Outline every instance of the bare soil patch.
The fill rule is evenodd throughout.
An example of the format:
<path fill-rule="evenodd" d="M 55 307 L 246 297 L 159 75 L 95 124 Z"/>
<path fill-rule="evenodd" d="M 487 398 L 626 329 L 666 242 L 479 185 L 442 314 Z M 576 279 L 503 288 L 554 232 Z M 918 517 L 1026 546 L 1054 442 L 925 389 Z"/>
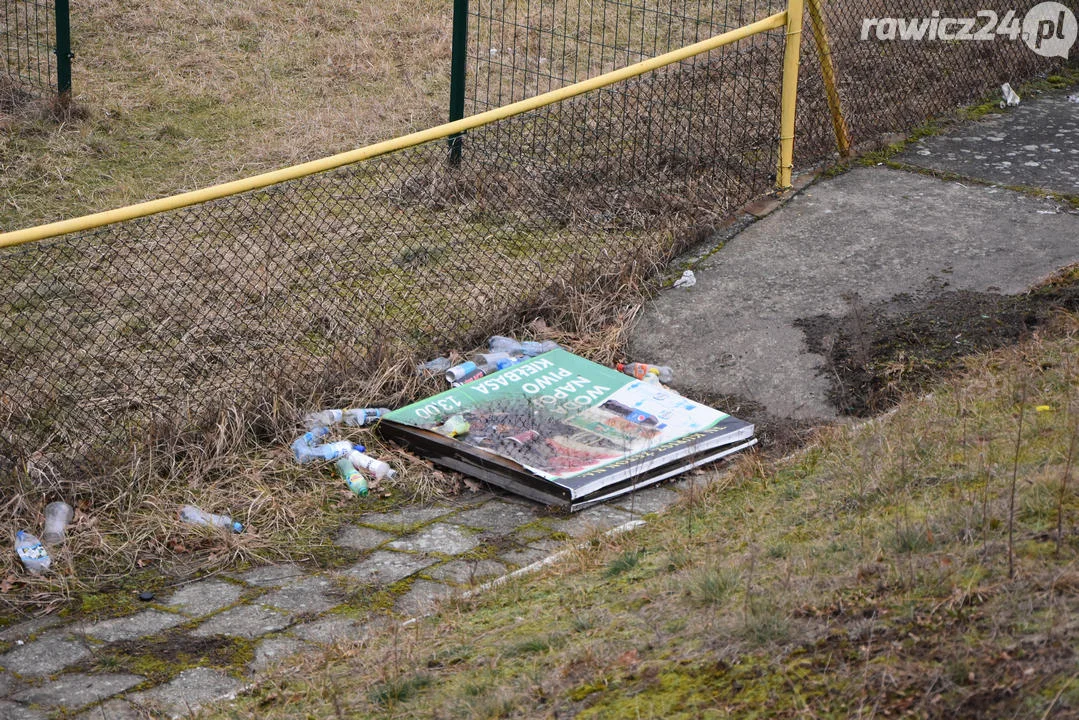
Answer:
<path fill-rule="evenodd" d="M 978 292 L 941 290 L 919 296 L 900 294 L 883 303 L 865 304 L 856 296 L 848 297 L 849 311 L 840 317 L 820 315 L 800 319 L 797 324 L 804 330 L 809 351 L 825 356 L 822 371 L 832 379 L 830 398 L 841 415 L 869 417 L 895 405 L 904 392 L 920 389 L 952 368 L 965 356 L 1008 346 L 1027 337 L 1059 311 L 1079 311 L 1079 268 L 1073 266 L 1027 294 L 1012 296 Z"/>

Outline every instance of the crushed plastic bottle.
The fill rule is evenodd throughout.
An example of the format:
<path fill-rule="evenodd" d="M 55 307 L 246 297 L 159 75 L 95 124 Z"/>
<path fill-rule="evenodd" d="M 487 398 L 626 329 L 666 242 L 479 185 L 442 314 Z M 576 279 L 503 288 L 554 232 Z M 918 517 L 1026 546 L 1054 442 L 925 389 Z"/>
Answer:
<path fill-rule="evenodd" d="M 50 568 L 51 560 L 47 550 L 38 538 L 28 532 L 20 530 L 16 535 L 15 549 L 18 556 L 23 565 L 31 574 L 36 575 L 42 574 Z"/>
<path fill-rule="evenodd" d="M 302 419 L 305 426 L 311 429 L 326 429 L 326 427 L 341 422 L 343 415 L 343 411 L 339 409 L 329 409 L 318 412 L 309 414 Z"/>
<path fill-rule="evenodd" d="M 307 415 L 304 419 L 305 426 L 314 429 L 324 429 L 328 426 L 343 422 L 350 426 L 362 426 L 373 423 L 390 411 L 386 408 L 354 408 L 350 409 L 329 409 Z"/>
<path fill-rule="evenodd" d="M 452 365 L 452 361 L 447 357 L 439 357 L 432 360 L 417 365 L 416 370 L 417 374 L 432 373 L 445 373 Z"/>
<path fill-rule="evenodd" d="M 357 447 L 362 451 L 365 447 L 356 445 L 348 441 L 339 441 L 318 445 L 313 445 L 303 442 L 304 436 L 293 442 L 292 447 L 296 460 L 302 464 L 320 461 L 331 461 L 347 455 Z"/>
<path fill-rule="evenodd" d="M 189 524 L 218 527 L 219 528 L 229 529 L 237 534 L 243 531 L 243 526 L 240 522 L 235 522 L 228 516 L 208 513 L 192 505 L 185 505 L 179 511 L 179 517 L 181 521 Z"/>
<path fill-rule="evenodd" d="M 457 387 L 480 379 L 489 374 L 487 370 L 481 368 L 477 368 L 465 376 L 456 381 L 450 383 L 450 387 Z"/>
<path fill-rule="evenodd" d="M 999 105 L 1001 109 L 1008 107 L 1018 106 L 1022 100 L 1009 84 L 1010 83 L 1004 83 L 1001 88 L 1003 99 Z"/>
<path fill-rule="evenodd" d="M 57 501 L 48 504 L 45 509 L 45 519 L 42 537 L 43 542 L 50 545 L 55 545 L 63 542 L 67 525 L 71 522 L 73 515 L 73 508 L 65 502 Z"/>
<path fill-rule="evenodd" d="M 692 270 L 685 270 L 680 278 L 673 283 L 673 287 L 678 288 L 686 288 L 693 287 L 696 283 L 696 279 Z"/>
<path fill-rule="evenodd" d="M 373 424 L 391 411 L 387 408 L 352 408 L 343 411 L 344 421 L 346 425 L 357 427 Z"/>
<path fill-rule="evenodd" d="M 509 337 L 496 335 L 489 338 L 488 347 L 493 352 L 502 352 L 512 355 L 520 355 L 532 357 L 561 347 L 558 343 L 551 341 L 518 341 Z"/>
<path fill-rule="evenodd" d="M 338 473 L 345 482 L 350 491 L 357 495 L 362 497 L 367 495 L 369 491 L 366 478 L 352 463 L 349 457 L 342 457 L 335 463 Z"/>
<path fill-rule="evenodd" d="M 396 471 L 391 468 L 388 463 L 373 457 L 364 454 L 362 450 L 355 450 L 349 454 L 348 459 L 354 468 L 365 470 L 379 480 L 386 479 L 393 479 L 396 475 Z"/>
<path fill-rule="evenodd" d="M 441 425 L 434 428 L 435 431 L 449 437 L 455 437 L 466 434 L 470 431 L 470 424 L 463 416 L 458 414 L 450 417 Z"/>
<path fill-rule="evenodd" d="M 667 366 L 651 365 L 644 363 L 632 363 L 628 364 L 618 363 L 615 367 L 617 370 L 640 380 L 645 380 L 649 373 L 656 374 L 661 383 L 670 383 L 674 378 L 673 370 Z"/>

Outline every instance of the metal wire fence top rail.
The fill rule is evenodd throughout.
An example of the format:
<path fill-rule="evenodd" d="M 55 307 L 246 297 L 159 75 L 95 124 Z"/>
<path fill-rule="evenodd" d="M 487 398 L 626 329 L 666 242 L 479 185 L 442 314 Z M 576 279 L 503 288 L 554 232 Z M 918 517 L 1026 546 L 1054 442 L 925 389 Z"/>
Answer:
<path fill-rule="evenodd" d="M 781 12 L 729 33 L 547 95 L 314 163 L 118 211 L 0 235 L 0 382 L 0 446 L 11 479 L 75 496 L 94 491 L 82 483 L 165 432 L 201 425 L 221 407 L 257 405 L 268 397 L 303 398 L 321 393 L 345 401 L 365 371 L 390 357 L 408 357 L 476 339 L 533 310 L 566 284 L 578 287 L 670 256 L 703 229 L 773 184 L 777 162 L 779 87 L 787 17 Z M 457 167 L 446 163 L 445 137 L 466 131 L 466 152 Z"/>
<path fill-rule="evenodd" d="M 40 96 L 51 93 L 67 98 L 71 90 L 71 63 L 72 59 L 68 0 L 1 0 L 0 5 L 0 112 L 10 112 L 20 104 L 20 96 L 27 94 Z"/>

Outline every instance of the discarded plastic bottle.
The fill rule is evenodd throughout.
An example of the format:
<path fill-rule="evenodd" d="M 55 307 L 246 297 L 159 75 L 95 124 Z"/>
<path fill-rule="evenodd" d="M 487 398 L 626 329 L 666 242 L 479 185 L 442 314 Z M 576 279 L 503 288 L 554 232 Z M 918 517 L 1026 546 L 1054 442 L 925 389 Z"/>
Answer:
<path fill-rule="evenodd" d="M 346 425 L 359 427 L 372 424 L 391 411 L 387 408 L 352 408 L 343 411 L 343 418 Z"/>
<path fill-rule="evenodd" d="M 1022 100 L 1014 90 L 1009 83 L 1004 83 L 1001 88 L 1003 99 L 999 105 L 1002 110 L 1007 107 L 1018 106 Z"/>
<path fill-rule="evenodd" d="M 493 352 L 491 353 L 481 353 L 476 355 L 472 360 L 478 367 L 486 372 L 492 372 L 506 368 L 522 361 L 522 356 L 512 357 L 509 353 L 503 352 Z"/>
<path fill-rule="evenodd" d="M 16 535 L 15 549 L 20 560 L 30 573 L 36 575 L 41 574 L 48 570 L 51 563 L 51 559 L 45 547 L 37 537 L 25 531 L 19 530 Z"/>
<path fill-rule="evenodd" d="M 45 509 L 45 516 L 44 531 L 42 537 L 44 543 L 54 545 L 63 542 L 66 528 L 73 516 L 73 508 L 65 502 L 57 501 L 48 504 Z"/>
<path fill-rule="evenodd" d="M 367 481 L 363 474 L 357 470 L 352 463 L 349 457 L 341 457 L 335 464 L 339 474 L 345 482 L 350 491 L 357 495 L 362 497 L 368 495 L 368 486 Z"/>
<path fill-rule="evenodd" d="M 229 529 L 236 533 L 240 533 L 243 529 L 243 525 L 238 522 L 234 522 L 229 516 L 207 513 L 199 508 L 191 505 L 184 505 L 179 512 L 180 521 L 190 524 L 210 526 Z"/>
<path fill-rule="evenodd" d="M 365 447 L 354 445 L 348 441 L 340 441 L 319 445 L 313 444 L 314 440 L 321 436 L 312 436 L 313 430 L 296 439 L 292 444 L 292 450 L 297 461 L 302 464 L 319 461 L 335 460 L 346 455 L 357 447 L 362 451 Z"/>
<path fill-rule="evenodd" d="M 353 467 L 365 470 L 379 480 L 390 478 L 391 479 L 396 476 L 396 471 L 391 468 L 388 463 L 365 454 L 360 450 L 355 450 L 349 454 L 348 459 Z"/>
<path fill-rule="evenodd" d="M 337 424 L 343 422 L 347 425 L 354 426 L 360 426 L 371 424 L 390 411 L 386 408 L 355 408 L 351 409 L 330 409 L 307 415 L 304 419 L 305 427 L 325 430 L 325 426 Z"/>
<path fill-rule="evenodd" d="M 416 369 L 417 374 L 430 373 L 443 373 L 452 366 L 452 361 L 447 357 L 441 357 L 419 364 Z"/>
<path fill-rule="evenodd" d="M 450 383 L 458 382 L 462 379 L 478 369 L 476 363 L 472 362 L 465 362 L 450 368 L 446 371 L 445 376 L 446 381 Z"/>
<path fill-rule="evenodd" d="M 458 414 L 450 417 L 441 425 L 435 428 L 435 431 L 450 437 L 455 437 L 469 433 L 470 428 L 470 424 L 463 416 Z"/>
<path fill-rule="evenodd" d="M 489 338 L 488 345 L 493 352 L 503 352 L 513 355 L 535 356 L 561 347 L 558 343 L 551 341 L 518 341 L 509 337 L 495 335 Z"/>
<path fill-rule="evenodd" d="M 339 409 L 329 409 L 306 415 L 303 420 L 305 426 L 314 429 L 323 429 L 327 426 L 333 425 L 341 422 L 343 415 L 343 411 Z"/>
<path fill-rule="evenodd" d="M 615 366 L 617 370 L 643 381 L 649 373 L 653 373 L 657 375 L 662 383 L 669 383 L 673 380 L 674 376 L 673 370 L 667 366 L 650 365 L 645 363 L 636 363 L 624 364 L 620 363 Z"/>

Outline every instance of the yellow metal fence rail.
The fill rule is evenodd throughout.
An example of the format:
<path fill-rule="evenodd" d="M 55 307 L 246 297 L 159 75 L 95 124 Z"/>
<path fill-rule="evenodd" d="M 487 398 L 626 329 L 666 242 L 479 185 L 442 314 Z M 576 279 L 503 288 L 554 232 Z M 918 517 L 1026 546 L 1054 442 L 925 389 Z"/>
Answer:
<path fill-rule="evenodd" d="M 744 26 L 596 77 L 459 120 L 324 158 L 234 181 L 112 210 L 0 234 L 0 249 L 97 228 L 211 201 L 323 172 L 469 131 L 491 123 L 535 110 L 608 86 L 613 85 L 714 50 L 761 33 L 783 28 L 787 30 L 783 75 L 780 154 L 777 186 L 781 189 L 789 188 L 792 163 L 796 97 L 803 0 L 789 0 L 788 9 Z"/>

